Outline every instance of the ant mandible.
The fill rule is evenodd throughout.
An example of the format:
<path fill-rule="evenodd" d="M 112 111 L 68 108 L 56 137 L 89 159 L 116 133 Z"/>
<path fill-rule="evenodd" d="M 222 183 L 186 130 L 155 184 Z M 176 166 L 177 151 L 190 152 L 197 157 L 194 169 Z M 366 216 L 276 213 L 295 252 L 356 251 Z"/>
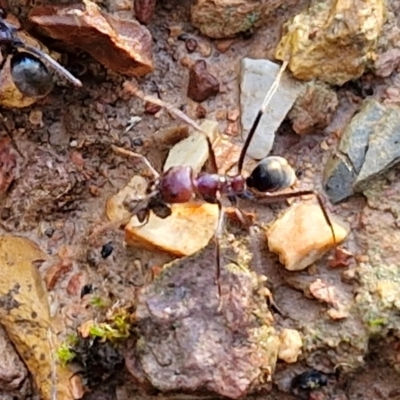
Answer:
<path fill-rule="evenodd" d="M 260 161 L 247 178 L 242 173 L 245 156 L 258 126 L 259 122 L 279 84 L 280 78 L 288 63 L 284 63 L 266 96 L 249 132 L 237 162 L 238 170 L 235 175 L 221 175 L 217 173 L 215 160 L 209 139 L 207 138 L 214 167 L 214 173 L 202 172 L 195 174 L 190 166 L 178 166 L 172 167 L 161 175 L 155 170 L 144 156 L 115 146 L 112 147 L 117 153 L 139 158 L 145 163 L 155 178 L 148 188 L 147 195 L 140 199 L 127 199 L 125 205 L 130 212 L 138 218 L 139 222 L 146 223 L 151 211 L 160 218 L 167 218 L 171 213 L 170 204 L 185 203 L 197 197 L 207 202 L 217 204 L 219 209 L 219 221 L 216 235 L 217 273 L 218 292 L 221 296 L 220 279 L 220 254 L 219 237 L 221 233 L 223 216 L 221 197 L 226 196 L 235 207 L 238 198 L 252 198 L 255 191 L 257 197 L 267 198 L 271 201 L 280 201 L 291 198 L 308 195 L 315 195 L 326 221 L 331 231 L 334 242 L 336 243 L 334 228 L 325 208 L 320 195 L 312 190 L 295 191 L 286 193 L 275 193 L 292 186 L 297 178 L 294 171 L 285 158 L 274 156 L 269 156 Z M 145 95 L 131 82 L 125 82 L 124 87 L 127 92 L 144 100 L 164 107 L 188 123 L 197 130 L 205 134 L 199 125 L 193 121 L 178 109 L 158 99 Z"/>

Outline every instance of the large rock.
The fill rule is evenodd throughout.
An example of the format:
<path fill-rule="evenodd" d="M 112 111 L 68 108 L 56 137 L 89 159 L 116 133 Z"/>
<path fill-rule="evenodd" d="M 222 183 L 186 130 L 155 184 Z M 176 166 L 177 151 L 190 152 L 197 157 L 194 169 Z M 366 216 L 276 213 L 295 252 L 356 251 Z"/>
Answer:
<path fill-rule="evenodd" d="M 47 259 L 47 255 L 33 242 L 23 237 L 7 236 L 0 236 L 0 323 L 5 329 L 8 335 L 30 372 L 43 400 L 52 400 L 56 391 L 58 400 L 73 400 L 74 396 L 70 380 L 73 374 L 68 368 L 62 368 L 57 361 L 55 353 L 59 345 L 53 326 L 57 326 L 57 321 L 53 320 L 50 315 L 48 300 L 48 294 L 45 289 L 36 264 Z"/>
<path fill-rule="evenodd" d="M 385 10 L 385 0 L 359 0 L 353 1 L 343 0 L 319 2 L 296 16 L 285 26 L 284 34 L 275 52 L 275 57 L 280 60 L 289 60 L 289 69 L 297 79 L 310 80 L 316 78 L 330 84 L 341 85 L 350 80 L 360 77 L 363 73 L 368 59 L 372 60 L 378 38 L 384 22 Z"/>
<path fill-rule="evenodd" d="M 222 295 L 219 299 L 216 283 L 216 263 L 214 247 L 209 247 L 195 256 L 183 259 L 166 266 L 153 283 L 142 289 L 138 297 L 135 319 L 137 328 L 138 339 L 134 348 L 126 357 L 127 368 L 136 379 L 139 385 L 145 388 L 153 387 L 162 392 L 196 393 L 223 396 L 233 399 L 241 398 L 250 392 L 261 388 L 270 380 L 277 358 L 280 342 L 277 334 L 272 326 L 272 315 L 268 309 L 264 294 L 263 280 L 255 273 L 248 270 L 248 260 L 252 258 L 246 247 L 236 242 L 228 246 L 223 246 L 223 253 L 230 252 L 223 260 L 234 260 L 227 265 L 223 265 L 220 281 Z"/>
<path fill-rule="evenodd" d="M 394 105 L 388 106 L 381 105 L 375 100 L 366 100 L 359 112 L 355 115 L 343 134 L 336 153 L 329 158 L 324 173 L 324 187 L 332 202 L 338 202 L 347 198 L 356 192 L 362 192 L 372 180 L 385 172 L 400 160 L 400 128 L 399 107 Z"/>
<path fill-rule="evenodd" d="M 54 39 L 61 40 L 69 45 L 75 46 L 87 52 L 107 67 L 120 73 L 135 77 L 144 75 L 153 71 L 152 50 L 152 38 L 150 32 L 143 26 L 135 20 L 124 20 L 102 12 L 98 6 L 89 0 L 83 0 L 83 4 L 67 6 L 38 6 L 33 8 L 29 15 L 30 20 L 39 27 L 41 32 Z"/>
<path fill-rule="evenodd" d="M 240 32 L 244 32 L 250 29 L 261 26 L 267 19 L 271 12 L 286 2 L 282 0 L 197 0 L 191 10 L 191 17 L 193 25 L 199 29 L 201 33 L 212 38 L 222 38 L 232 36 Z"/>
<path fill-rule="evenodd" d="M 247 137 L 253 123 L 265 97 L 275 78 L 278 73 L 280 66 L 267 60 L 256 60 L 244 58 L 242 62 L 240 90 L 241 120 L 243 136 Z M 270 102 L 265 113 L 261 119 L 255 135 L 248 150 L 247 155 L 255 159 L 261 159 L 267 156 L 272 148 L 276 132 L 288 113 L 300 92 L 302 85 L 298 83 L 287 75 L 283 74 L 279 87 Z"/>

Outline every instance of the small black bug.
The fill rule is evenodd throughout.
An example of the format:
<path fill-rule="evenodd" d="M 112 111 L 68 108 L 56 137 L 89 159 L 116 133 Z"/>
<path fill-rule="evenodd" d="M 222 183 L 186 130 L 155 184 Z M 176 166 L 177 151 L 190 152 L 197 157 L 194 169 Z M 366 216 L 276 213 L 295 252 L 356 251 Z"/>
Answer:
<path fill-rule="evenodd" d="M 113 242 L 109 242 L 102 246 L 101 253 L 102 258 L 104 258 L 104 259 L 110 256 L 112 253 L 114 249 L 112 243 Z"/>
<path fill-rule="evenodd" d="M 314 390 L 327 385 L 328 379 L 326 375 L 319 371 L 312 369 L 313 370 L 306 371 L 294 377 L 292 381 L 291 386 L 292 390 L 299 389 L 306 391 Z"/>

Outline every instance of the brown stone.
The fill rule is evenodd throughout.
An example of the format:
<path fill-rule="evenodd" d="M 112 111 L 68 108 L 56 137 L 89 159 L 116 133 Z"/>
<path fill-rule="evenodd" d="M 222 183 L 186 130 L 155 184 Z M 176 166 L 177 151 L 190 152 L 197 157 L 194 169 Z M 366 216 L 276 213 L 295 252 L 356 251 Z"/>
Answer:
<path fill-rule="evenodd" d="M 87 282 L 87 275 L 83 272 L 78 272 L 72 276 L 68 283 L 66 290 L 69 295 L 76 295 L 80 294 L 82 288 Z"/>
<path fill-rule="evenodd" d="M 207 63 L 203 60 L 198 60 L 190 70 L 189 78 L 188 97 L 195 101 L 200 102 L 204 101 L 210 97 L 217 95 L 219 91 L 219 83 L 217 79 L 211 74 L 207 70 Z"/>
<path fill-rule="evenodd" d="M 156 0 L 134 0 L 134 6 L 135 16 L 138 21 L 144 24 L 148 24 L 151 20 L 154 14 L 155 9 L 156 5 Z"/>
<path fill-rule="evenodd" d="M 37 25 L 40 31 L 54 39 L 60 40 L 69 45 L 77 47 L 87 52 L 107 67 L 120 73 L 135 77 L 144 75 L 153 71 L 153 65 L 151 49 L 152 45 L 152 38 L 150 32 L 138 22 L 133 20 L 123 20 L 105 13 L 94 3 L 89 0 L 83 0 L 83 4 L 77 4 L 69 6 L 38 6 L 33 8 L 29 15 L 30 20 Z"/>
<path fill-rule="evenodd" d="M 62 261 L 54 265 L 46 272 L 45 279 L 46 286 L 48 290 L 53 290 L 60 278 L 72 270 L 72 262 L 69 260 L 62 260 Z"/>

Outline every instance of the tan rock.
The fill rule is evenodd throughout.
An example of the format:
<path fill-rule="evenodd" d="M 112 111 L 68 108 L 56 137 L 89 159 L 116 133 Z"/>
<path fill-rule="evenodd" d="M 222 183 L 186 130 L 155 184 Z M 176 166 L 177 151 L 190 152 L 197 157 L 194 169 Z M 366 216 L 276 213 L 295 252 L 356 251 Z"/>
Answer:
<path fill-rule="evenodd" d="M 289 59 L 289 69 L 297 79 L 310 80 L 317 78 L 329 84 L 341 85 L 350 80 L 360 77 L 363 73 L 368 59 L 373 60 L 377 40 L 384 22 L 385 10 L 385 0 L 357 0 L 353 1 L 343 0 L 319 2 L 296 16 L 285 26 L 283 35 L 275 53 L 275 57 L 280 60 Z"/>
<path fill-rule="evenodd" d="M 350 230 L 348 225 L 331 216 L 330 217 L 334 230 L 336 239 L 336 244 L 334 241 L 331 230 L 326 221 L 319 205 L 301 203 L 293 206 L 281 217 L 276 220 L 266 232 L 266 234 L 270 251 L 278 254 L 280 261 L 284 265 L 287 270 L 295 271 L 305 269 L 346 238 Z"/>
<path fill-rule="evenodd" d="M 278 358 L 288 363 L 294 363 L 297 361 L 298 357 L 301 353 L 302 344 L 303 346 L 302 339 L 300 334 L 297 330 L 291 329 L 283 329 L 279 336 L 280 344 L 279 349 Z"/>
<path fill-rule="evenodd" d="M 195 174 L 199 173 L 209 157 L 209 147 L 206 136 L 202 133 L 198 132 L 193 132 L 189 137 L 179 142 L 170 150 L 166 161 L 163 168 L 164 172 L 175 166 L 190 166 L 193 170 Z"/>
<path fill-rule="evenodd" d="M 199 29 L 202 34 L 216 39 L 230 37 L 240 32 L 244 32 L 256 27 L 261 26 L 267 19 L 270 13 L 286 2 L 282 0 L 270 0 L 266 1 L 262 0 L 197 0 L 191 10 L 191 17 L 193 25 Z"/>
<path fill-rule="evenodd" d="M 0 308 L 0 323 L 5 329 L 10 339 L 29 370 L 40 393 L 40 398 L 44 400 L 52 400 L 56 391 L 58 400 L 73 400 L 73 396 L 70 379 L 74 373 L 67 368 L 62 368 L 56 359 L 55 353 L 59 345 L 53 329 L 57 322 L 50 317 L 48 298 L 48 294 L 43 285 L 36 263 L 47 259 L 47 255 L 33 242 L 25 238 L 12 236 L 0 236 L 0 295 L 4 300 Z"/>
<path fill-rule="evenodd" d="M 204 203 L 186 203 L 172 205 L 172 213 L 169 217 L 162 219 L 151 213 L 148 221 L 145 225 L 141 225 L 134 216 L 125 228 L 125 239 L 128 245 L 162 251 L 179 257 L 191 255 L 195 253 L 206 246 L 214 235 L 218 224 L 218 206 L 214 204 Z"/>

